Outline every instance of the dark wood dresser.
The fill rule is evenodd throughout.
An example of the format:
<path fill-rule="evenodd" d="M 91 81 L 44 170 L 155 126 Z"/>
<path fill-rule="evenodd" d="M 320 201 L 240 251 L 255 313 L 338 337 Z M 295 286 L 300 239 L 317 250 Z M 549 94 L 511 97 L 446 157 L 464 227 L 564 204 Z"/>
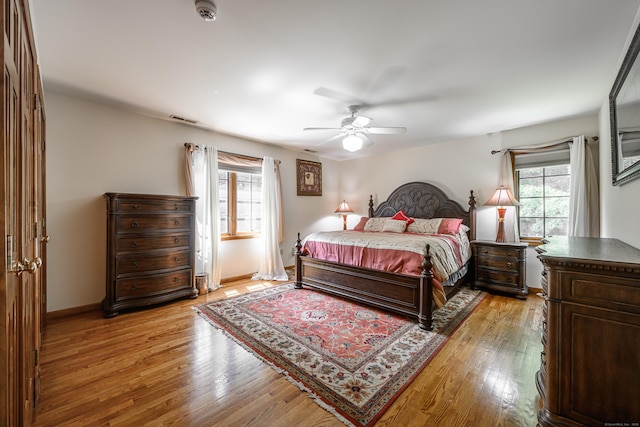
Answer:
<path fill-rule="evenodd" d="M 526 253 L 527 243 L 500 243 L 492 241 L 473 240 L 472 244 L 475 269 L 475 276 L 474 287 L 485 288 L 512 294 L 521 299 L 527 299 L 528 289 L 526 282 Z"/>
<path fill-rule="evenodd" d="M 199 294 L 195 286 L 195 197 L 113 193 L 106 193 L 107 205 L 107 241 L 106 296 L 101 305 L 106 317 L 113 317 L 124 309 L 150 305 L 184 297 L 195 297 Z"/>
<path fill-rule="evenodd" d="M 544 267 L 542 286 L 545 299 L 543 310 L 541 366 L 535 377 L 542 405 L 537 422 L 542 426 L 572 426 L 637 425 L 640 421 L 640 250 L 615 239 L 553 237 L 537 248 L 538 256 Z"/>

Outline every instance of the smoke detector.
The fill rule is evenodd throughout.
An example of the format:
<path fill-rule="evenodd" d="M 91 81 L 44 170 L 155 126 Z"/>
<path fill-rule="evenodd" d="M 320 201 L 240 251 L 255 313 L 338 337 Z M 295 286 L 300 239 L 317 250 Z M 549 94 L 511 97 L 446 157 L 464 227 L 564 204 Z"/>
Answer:
<path fill-rule="evenodd" d="M 216 18 L 217 8 L 213 0 L 196 0 L 195 5 L 196 10 L 199 15 L 206 21 L 214 21 Z"/>

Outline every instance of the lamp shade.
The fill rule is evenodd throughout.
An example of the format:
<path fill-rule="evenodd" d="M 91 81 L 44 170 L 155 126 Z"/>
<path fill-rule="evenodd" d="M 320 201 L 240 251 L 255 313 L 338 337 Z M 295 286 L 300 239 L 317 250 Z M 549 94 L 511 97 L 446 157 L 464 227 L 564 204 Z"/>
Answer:
<path fill-rule="evenodd" d="M 344 213 L 350 213 L 354 211 L 349 207 L 348 203 L 344 200 L 343 201 L 339 203 L 338 207 L 335 211 L 334 213 L 339 213 L 337 214 Z"/>
<path fill-rule="evenodd" d="M 492 196 L 485 204 L 487 206 L 519 206 L 520 204 L 515 198 L 509 189 L 501 185 L 495 192 Z"/>
<path fill-rule="evenodd" d="M 348 151 L 353 152 L 357 151 L 361 149 L 363 145 L 363 141 L 362 138 L 356 135 L 347 135 L 343 140 L 343 148 Z"/>

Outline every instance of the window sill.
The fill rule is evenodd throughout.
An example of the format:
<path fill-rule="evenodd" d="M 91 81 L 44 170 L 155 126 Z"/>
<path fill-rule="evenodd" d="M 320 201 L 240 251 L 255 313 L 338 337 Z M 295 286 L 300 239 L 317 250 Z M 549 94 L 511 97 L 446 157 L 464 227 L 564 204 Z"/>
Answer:
<path fill-rule="evenodd" d="M 237 240 L 250 239 L 259 238 L 261 234 L 257 233 L 255 234 L 244 234 L 232 236 L 230 235 L 222 235 L 221 238 L 222 241 Z"/>
<path fill-rule="evenodd" d="M 528 245 L 534 247 L 539 246 L 543 244 L 542 237 L 520 237 L 520 241 L 528 243 Z"/>

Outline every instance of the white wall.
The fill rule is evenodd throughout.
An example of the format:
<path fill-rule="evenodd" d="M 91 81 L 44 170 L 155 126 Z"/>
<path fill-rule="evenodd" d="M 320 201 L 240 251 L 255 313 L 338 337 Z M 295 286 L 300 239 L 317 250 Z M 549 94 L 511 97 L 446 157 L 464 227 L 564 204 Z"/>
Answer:
<path fill-rule="evenodd" d="M 339 164 L 307 153 L 298 153 L 273 146 L 214 133 L 193 127 L 138 115 L 46 91 L 45 104 L 47 119 L 47 232 L 52 238 L 48 246 L 47 293 L 48 311 L 99 303 L 105 296 L 106 254 L 106 203 L 102 195 L 106 192 L 146 193 L 184 195 L 183 163 L 185 142 L 214 145 L 222 150 L 259 157 L 268 155 L 280 160 L 285 211 L 286 241 L 281 245 L 284 265 L 293 265 L 291 251 L 298 231 L 304 236 L 316 229 L 339 229 L 342 223 L 333 212 L 342 196 L 339 192 Z M 258 240 L 223 241 L 221 250 L 223 279 L 253 273 L 258 267 Z M 295 158 L 322 162 L 323 168 L 323 197 L 297 196 L 295 186 Z"/>

